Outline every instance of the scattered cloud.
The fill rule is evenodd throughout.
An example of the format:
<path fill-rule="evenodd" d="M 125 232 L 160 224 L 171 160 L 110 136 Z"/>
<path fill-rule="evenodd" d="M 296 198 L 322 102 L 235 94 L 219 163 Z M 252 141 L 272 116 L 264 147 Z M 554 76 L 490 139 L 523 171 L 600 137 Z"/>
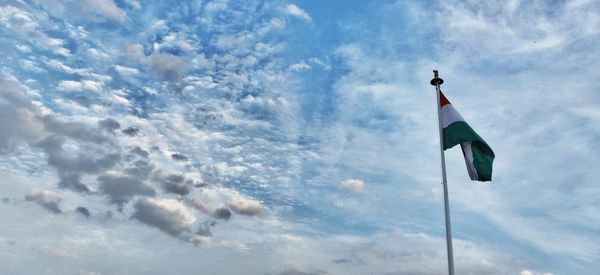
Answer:
<path fill-rule="evenodd" d="M 135 211 L 131 217 L 143 223 L 157 228 L 173 236 L 179 236 L 183 233 L 190 230 L 188 229 L 196 219 L 190 211 L 181 203 L 175 200 L 169 199 L 153 199 L 145 198 L 137 201 L 134 205 Z"/>
<path fill-rule="evenodd" d="M 309 22 L 312 20 L 309 14 L 305 11 L 296 5 L 294 4 L 288 4 L 284 9 L 287 14 L 297 17 L 306 21 Z"/>
<path fill-rule="evenodd" d="M 52 191 L 46 190 L 36 190 L 34 189 L 25 195 L 25 200 L 34 202 L 48 210 L 54 213 L 61 213 L 62 211 L 59 206 L 59 204 L 63 199 L 56 193 Z"/>
<path fill-rule="evenodd" d="M 228 205 L 230 209 L 239 214 L 246 215 L 250 216 L 259 214 L 263 208 L 262 204 L 258 201 L 253 200 L 248 198 L 245 198 L 241 196 L 234 196 L 228 201 Z"/>
<path fill-rule="evenodd" d="M 90 80 L 77 81 L 65 80 L 66 81 L 61 81 L 57 87 L 57 90 L 62 91 L 75 91 L 79 92 L 82 91 L 86 91 L 101 92 L 103 88 L 102 83 Z"/>
<path fill-rule="evenodd" d="M 85 207 L 81 206 L 79 206 L 74 210 L 78 213 L 79 213 L 87 218 L 89 218 L 91 215 L 90 211 Z"/>
<path fill-rule="evenodd" d="M 154 196 L 156 192 L 149 186 L 145 184 L 140 180 L 131 176 L 108 174 L 104 174 L 97 178 L 99 185 L 98 187 L 101 192 L 107 195 L 112 203 L 121 205 L 125 203 L 134 196 Z"/>
<path fill-rule="evenodd" d="M 122 23 L 126 20 L 127 16 L 126 12 L 121 9 L 117 6 L 113 0 L 83 0 L 82 7 L 86 9 L 88 12 L 99 15 L 118 22 Z"/>
<path fill-rule="evenodd" d="M 340 184 L 341 187 L 347 190 L 358 193 L 362 193 L 364 190 L 364 186 L 365 186 L 364 182 L 358 179 L 346 179 L 348 180 L 341 181 Z"/>

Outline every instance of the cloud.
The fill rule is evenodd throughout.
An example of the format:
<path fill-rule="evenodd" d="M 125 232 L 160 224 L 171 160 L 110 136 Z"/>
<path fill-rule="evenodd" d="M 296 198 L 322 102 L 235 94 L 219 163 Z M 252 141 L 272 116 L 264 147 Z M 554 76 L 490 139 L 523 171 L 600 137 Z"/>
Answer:
<path fill-rule="evenodd" d="M 163 188 L 166 192 L 180 195 L 184 196 L 190 193 L 190 188 L 193 184 L 193 180 L 187 179 L 183 175 L 177 174 L 169 174 L 159 170 L 155 172 L 153 176 L 153 180 L 160 183 Z"/>
<path fill-rule="evenodd" d="M 340 181 L 340 186 L 345 189 L 350 191 L 358 193 L 362 193 L 364 190 L 364 182 L 358 179 L 348 179 L 341 182 Z"/>
<path fill-rule="evenodd" d="M 233 196 L 228 202 L 228 207 L 235 212 L 239 214 L 251 216 L 259 214 L 262 210 L 262 206 L 260 202 L 240 196 Z"/>
<path fill-rule="evenodd" d="M 230 210 L 226 208 L 222 207 L 215 208 L 205 201 L 199 198 L 193 198 L 190 202 L 192 203 L 191 204 L 204 213 L 209 215 L 214 218 L 219 219 L 229 220 L 230 219 L 232 214 Z"/>
<path fill-rule="evenodd" d="M 142 7 L 141 2 L 140 4 L 140 0 L 125 0 L 126 3 L 136 9 L 141 9 Z"/>
<path fill-rule="evenodd" d="M 145 198 L 137 201 L 134 205 L 135 210 L 132 216 L 135 219 L 150 226 L 155 227 L 173 236 L 179 236 L 184 232 L 189 231 L 189 227 L 193 224 L 196 219 L 190 211 L 182 204 L 176 200 L 168 199 L 151 199 Z"/>
<path fill-rule="evenodd" d="M 11 5 L 0 6 L 0 26 L 1 26 L 9 30 L 11 36 L 14 35 L 21 39 L 32 41 L 38 47 L 52 51 L 55 54 L 65 56 L 70 56 L 70 51 L 67 49 L 62 47 L 65 42 L 61 39 L 49 37 L 47 34 L 40 30 L 47 21 L 45 16 L 36 16 L 37 14 L 28 12 L 24 10 Z"/>
<path fill-rule="evenodd" d="M 64 80 L 66 81 L 61 81 L 57 87 L 57 90 L 62 91 L 86 91 L 101 92 L 103 88 L 103 86 L 101 82 L 92 81 L 92 80 L 73 81 L 69 80 Z"/>
<path fill-rule="evenodd" d="M 228 220 L 230 219 L 232 214 L 230 210 L 226 208 L 222 208 L 216 208 L 213 214 L 213 217 L 217 219 L 221 219 Z"/>
<path fill-rule="evenodd" d="M 126 12 L 122 10 L 111 0 L 83 0 L 82 6 L 89 12 L 114 20 L 118 22 L 123 23 L 127 17 Z"/>
<path fill-rule="evenodd" d="M 139 70 L 138 70 L 134 68 L 124 67 L 126 66 L 115 65 L 114 68 L 121 76 L 131 78 L 131 77 L 135 77 L 139 75 Z"/>
<path fill-rule="evenodd" d="M 60 213 L 62 212 L 58 204 L 62 201 L 62 198 L 56 193 L 52 191 L 46 190 L 40 190 L 34 189 L 29 192 L 24 198 L 28 201 L 32 201 L 43 207 L 48 210 L 54 213 Z"/>
<path fill-rule="evenodd" d="M 525 269 L 526 270 L 522 270 L 519 274 L 520 275 L 553 275 L 553 273 L 545 272 L 544 273 L 540 272 L 535 272 Z"/>
<path fill-rule="evenodd" d="M 133 127 L 129 127 L 127 128 L 122 130 L 122 134 L 123 133 L 129 136 L 135 136 L 139 134 L 140 130 L 141 129 Z"/>
<path fill-rule="evenodd" d="M 309 14 L 305 11 L 298 7 L 297 5 L 293 4 L 289 4 L 285 7 L 284 11 L 288 14 L 297 17 L 306 21 L 309 22 L 312 20 Z"/>
<path fill-rule="evenodd" d="M 8 77 L 4 77 L 0 79 L 0 153 L 7 153 L 11 151 L 18 145 L 22 143 L 34 142 L 41 137 L 44 129 L 44 125 L 38 118 L 38 114 L 34 106 L 24 97 L 25 89 L 15 78 Z"/>
<path fill-rule="evenodd" d="M 79 213 L 87 218 L 89 218 L 91 214 L 89 210 L 85 207 L 81 206 L 79 206 L 76 208 L 76 212 Z"/>
<path fill-rule="evenodd" d="M 98 123 L 98 127 L 110 133 L 113 133 L 120 128 L 120 124 L 115 120 L 110 118 L 106 119 L 104 119 L 99 121 Z"/>
<path fill-rule="evenodd" d="M 124 53 L 128 59 L 137 63 L 146 65 L 154 72 L 157 74 L 160 79 L 174 81 L 181 79 L 183 75 L 188 69 L 190 64 L 187 62 L 185 57 L 168 53 L 155 52 L 147 56 L 144 52 L 144 47 L 140 44 L 127 44 Z"/>
<path fill-rule="evenodd" d="M 179 161 L 186 161 L 190 159 L 185 155 L 180 153 L 174 153 L 172 154 L 171 155 L 171 156 L 174 160 Z"/>
<path fill-rule="evenodd" d="M 134 196 L 155 196 L 155 191 L 138 179 L 130 176 L 106 174 L 97 177 L 99 184 L 98 188 L 101 192 L 109 196 L 111 202 L 120 205 L 125 203 Z"/>
<path fill-rule="evenodd" d="M 140 148 L 141 147 L 137 146 L 130 150 L 131 153 L 136 155 L 142 158 L 148 158 L 149 156 L 149 152 Z"/>
<path fill-rule="evenodd" d="M 326 275 L 330 274 L 330 273 L 323 271 L 308 272 L 298 269 L 287 269 L 277 274 L 280 275 Z"/>
<path fill-rule="evenodd" d="M 144 46 L 140 44 L 135 43 L 133 44 L 127 44 L 125 47 L 124 53 L 126 58 L 132 61 L 139 63 L 143 63 L 146 61 L 146 57 L 144 51 Z"/>
<path fill-rule="evenodd" d="M 172 81 L 180 79 L 183 75 L 184 72 L 188 69 L 189 65 L 183 57 L 171 54 L 165 53 L 159 53 L 157 54 L 153 54 L 148 57 L 149 63 L 151 67 L 161 78 Z"/>

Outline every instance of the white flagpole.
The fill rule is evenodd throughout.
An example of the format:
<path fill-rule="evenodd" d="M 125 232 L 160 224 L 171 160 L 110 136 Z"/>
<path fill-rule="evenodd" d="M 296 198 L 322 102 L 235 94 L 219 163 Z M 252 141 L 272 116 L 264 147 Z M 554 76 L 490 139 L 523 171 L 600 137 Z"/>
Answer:
<path fill-rule="evenodd" d="M 437 100 L 436 105 L 437 105 L 438 119 L 439 132 L 440 146 L 441 164 L 442 172 L 442 182 L 444 194 L 445 217 L 446 233 L 447 247 L 448 265 L 449 275 L 454 275 L 454 271 L 453 250 L 452 246 L 451 225 L 450 219 L 449 200 L 448 195 L 447 180 L 444 149 L 443 142 L 443 135 L 441 115 L 440 92 L 440 86 L 444 81 L 439 76 L 437 70 L 434 70 L 434 78 L 429 82 L 436 87 Z"/>

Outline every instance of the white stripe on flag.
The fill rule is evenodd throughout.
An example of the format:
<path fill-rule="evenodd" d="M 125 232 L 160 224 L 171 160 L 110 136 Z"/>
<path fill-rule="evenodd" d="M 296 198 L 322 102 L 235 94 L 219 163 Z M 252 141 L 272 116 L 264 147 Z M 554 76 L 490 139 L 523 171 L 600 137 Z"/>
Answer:
<path fill-rule="evenodd" d="M 461 114 L 450 104 L 445 105 L 441 107 L 441 112 L 442 128 L 446 128 L 449 125 L 455 122 L 460 121 L 465 121 Z"/>
<path fill-rule="evenodd" d="M 476 180 L 478 179 L 478 175 L 473 163 L 474 160 L 471 146 L 471 142 L 464 142 L 460 144 L 462 149 L 469 176 L 470 176 L 471 180 Z"/>

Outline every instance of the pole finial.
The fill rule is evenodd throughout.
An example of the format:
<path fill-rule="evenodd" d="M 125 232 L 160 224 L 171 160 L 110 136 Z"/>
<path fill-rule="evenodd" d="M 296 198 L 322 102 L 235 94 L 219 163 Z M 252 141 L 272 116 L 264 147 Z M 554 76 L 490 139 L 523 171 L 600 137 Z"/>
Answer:
<path fill-rule="evenodd" d="M 434 86 L 443 84 L 444 82 L 445 81 L 441 78 L 439 76 L 438 70 L 433 70 L 434 76 L 434 77 L 430 82 L 430 84 Z"/>

